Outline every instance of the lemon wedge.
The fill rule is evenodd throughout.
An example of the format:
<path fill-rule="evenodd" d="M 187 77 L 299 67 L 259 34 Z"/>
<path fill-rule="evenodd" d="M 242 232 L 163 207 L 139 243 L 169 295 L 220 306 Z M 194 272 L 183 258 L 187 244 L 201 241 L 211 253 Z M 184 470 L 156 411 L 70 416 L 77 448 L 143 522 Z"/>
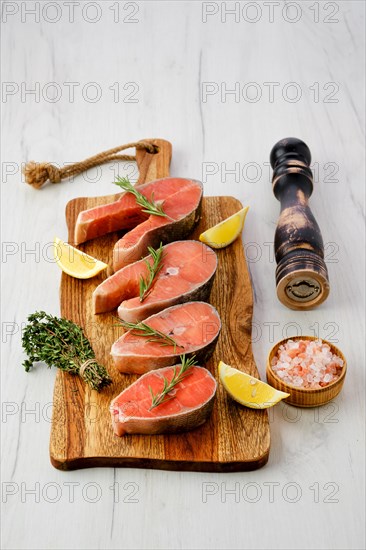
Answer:
<path fill-rule="evenodd" d="M 283 399 L 287 398 L 290 394 L 282 392 L 259 380 L 220 361 L 218 368 L 220 380 L 226 390 L 233 399 L 243 405 L 250 408 L 263 409 L 269 408 L 273 406 Z"/>
<path fill-rule="evenodd" d="M 223 248 L 234 242 L 243 230 L 245 220 L 249 207 L 246 207 L 204 232 L 199 236 L 199 240 L 212 248 L 218 249 Z"/>
<path fill-rule="evenodd" d="M 54 250 L 54 255 L 56 262 L 62 270 L 62 271 L 71 276 L 80 279 L 87 279 L 93 277 L 108 267 L 108 265 L 88 255 L 74 247 L 55 237 L 53 244 Z"/>

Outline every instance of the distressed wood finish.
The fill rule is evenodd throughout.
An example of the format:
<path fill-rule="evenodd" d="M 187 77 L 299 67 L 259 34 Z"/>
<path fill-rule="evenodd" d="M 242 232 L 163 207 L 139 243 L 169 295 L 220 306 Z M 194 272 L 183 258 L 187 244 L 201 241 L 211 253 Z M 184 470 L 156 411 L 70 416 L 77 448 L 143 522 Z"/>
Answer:
<path fill-rule="evenodd" d="M 276 197 L 281 203 L 281 212 L 275 234 L 275 252 L 277 265 L 276 274 L 277 296 L 283 304 L 292 309 L 308 309 L 321 304 L 327 297 L 329 293 L 328 273 L 324 259 L 324 249 L 322 236 L 318 225 L 308 205 L 308 200 L 313 190 L 313 176 L 310 168 L 311 158 L 310 150 L 304 142 L 296 138 L 287 138 L 278 142 L 273 148 L 270 155 L 270 160 L 273 170 L 273 191 Z"/>
<path fill-rule="evenodd" d="M 62 274 L 61 287 L 61 314 L 82 326 L 93 345 L 97 359 L 106 366 L 114 383 L 99 394 L 86 387 L 79 378 L 61 372 L 57 373 L 54 392 L 54 406 L 50 447 L 51 462 L 58 469 L 72 469 L 97 466 L 116 466 L 178 470 L 226 472 L 257 469 L 268 461 L 270 439 L 267 411 L 257 411 L 241 407 L 230 399 L 219 384 L 213 412 L 208 422 L 200 428 L 187 433 L 152 436 L 135 435 L 119 438 L 113 435 L 109 410 L 111 399 L 138 378 L 137 376 L 120 374 L 114 366 L 109 353 L 112 344 L 122 333 L 111 314 L 93 315 L 91 297 L 93 290 L 106 277 L 105 272 L 93 279 L 81 281 Z M 219 263 L 210 301 L 219 311 L 223 326 L 214 355 L 205 366 L 217 377 L 217 364 L 220 359 L 254 376 L 258 376 L 251 349 L 252 291 L 241 239 L 218 253 Z M 201 231 L 242 208 L 240 202 L 231 197 L 208 197 L 203 199 L 202 218 L 192 237 L 197 238 Z M 171 151 L 170 145 L 159 140 L 160 151 L 158 155 L 138 154 L 139 167 L 143 166 L 147 179 L 168 176 Z M 107 263 L 111 262 L 113 245 L 120 235 L 114 233 L 84 244 L 79 248 Z M 72 239 L 76 217 L 80 211 L 109 201 L 111 197 L 75 199 L 68 203 L 66 210 L 69 238 Z M 138 183 L 145 182 L 141 176 Z"/>

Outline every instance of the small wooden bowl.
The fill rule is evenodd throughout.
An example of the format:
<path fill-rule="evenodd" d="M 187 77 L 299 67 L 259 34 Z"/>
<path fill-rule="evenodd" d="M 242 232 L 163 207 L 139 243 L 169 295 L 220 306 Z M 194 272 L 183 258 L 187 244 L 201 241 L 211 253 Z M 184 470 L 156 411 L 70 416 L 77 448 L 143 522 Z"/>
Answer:
<path fill-rule="evenodd" d="M 278 348 L 289 340 L 297 341 L 298 340 L 319 340 L 319 338 L 308 336 L 294 336 L 282 340 L 274 345 L 270 352 L 267 361 L 266 376 L 269 384 L 279 390 L 291 394 L 284 402 L 299 407 L 315 407 L 323 405 L 329 402 L 337 396 L 341 390 L 344 382 L 347 368 L 347 364 L 344 356 L 338 348 L 328 341 L 321 339 L 324 343 L 328 344 L 332 352 L 342 359 L 344 363 L 340 377 L 326 386 L 320 389 L 300 388 L 283 382 L 273 371 L 271 366 L 271 362 L 273 358 L 277 353 Z"/>

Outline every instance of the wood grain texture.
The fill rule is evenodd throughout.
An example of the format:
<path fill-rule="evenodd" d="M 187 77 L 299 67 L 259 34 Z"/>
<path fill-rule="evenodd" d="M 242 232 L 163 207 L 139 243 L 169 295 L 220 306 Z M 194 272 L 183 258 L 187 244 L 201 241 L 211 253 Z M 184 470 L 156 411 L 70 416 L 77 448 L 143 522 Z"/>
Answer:
<path fill-rule="evenodd" d="M 131 435 L 120 438 L 113 435 L 109 410 L 110 400 L 136 380 L 137 376 L 120 374 L 114 366 L 110 353 L 111 344 L 123 333 L 110 313 L 93 315 L 91 293 L 105 277 L 105 272 L 90 280 L 77 280 L 62 273 L 61 288 L 61 315 L 81 325 L 92 344 L 98 360 L 106 366 L 114 383 L 99 394 L 86 387 L 80 379 L 61 372 L 57 374 L 54 392 L 54 407 L 50 447 L 51 462 L 58 469 L 70 469 L 97 466 L 117 466 L 182 470 L 194 470 L 223 472 L 257 469 L 268 461 L 270 441 L 268 416 L 266 411 L 255 411 L 239 406 L 229 398 L 220 383 L 211 417 L 203 426 L 188 433 L 151 436 Z M 259 376 L 252 354 L 251 343 L 251 325 L 253 308 L 252 291 L 241 239 L 237 239 L 233 245 L 218 252 L 218 266 L 210 301 L 219 311 L 223 327 L 214 355 L 205 366 L 217 377 L 217 364 L 220 359 L 254 376 Z M 233 214 L 243 206 L 233 197 L 208 197 L 203 200 L 202 217 L 193 235 L 195 239 L 206 228 Z M 157 155 L 140 155 L 146 174 L 156 177 L 167 175 L 170 160 L 169 147 L 160 141 L 163 150 Z M 113 246 L 120 234 L 113 233 L 84 244 L 81 249 L 107 263 L 111 263 Z M 70 239 L 72 239 L 77 216 L 80 211 L 105 202 L 105 197 L 100 198 L 80 198 L 70 201 L 65 210 Z M 165 158 L 159 159 L 161 153 Z"/>
<path fill-rule="evenodd" d="M 158 148 L 159 152 L 155 155 L 150 154 L 146 151 L 141 149 L 136 151 L 136 158 L 139 171 L 139 177 L 137 183 L 137 185 L 165 177 L 169 175 L 170 166 L 172 154 L 172 146 L 170 142 L 160 139 L 146 139 L 145 141 L 150 141 Z"/>

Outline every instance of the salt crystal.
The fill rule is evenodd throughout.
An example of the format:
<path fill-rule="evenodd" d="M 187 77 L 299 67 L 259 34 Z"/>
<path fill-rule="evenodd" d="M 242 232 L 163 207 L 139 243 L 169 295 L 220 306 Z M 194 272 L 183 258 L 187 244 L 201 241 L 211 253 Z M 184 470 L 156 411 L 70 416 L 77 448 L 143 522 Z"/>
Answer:
<path fill-rule="evenodd" d="M 330 346 L 319 339 L 315 341 L 307 341 L 302 340 L 294 341 L 290 339 L 279 347 L 277 354 L 272 360 L 271 363 L 273 370 L 284 382 L 300 387 L 301 386 L 309 388 L 321 388 L 339 378 L 344 363 L 342 359 L 336 355 L 332 353 Z M 292 349 L 298 349 L 305 354 L 305 357 L 300 358 L 296 356 L 293 359 L 287 352 Z M 305 350 L 302 349 L 305 344 Z"/>

